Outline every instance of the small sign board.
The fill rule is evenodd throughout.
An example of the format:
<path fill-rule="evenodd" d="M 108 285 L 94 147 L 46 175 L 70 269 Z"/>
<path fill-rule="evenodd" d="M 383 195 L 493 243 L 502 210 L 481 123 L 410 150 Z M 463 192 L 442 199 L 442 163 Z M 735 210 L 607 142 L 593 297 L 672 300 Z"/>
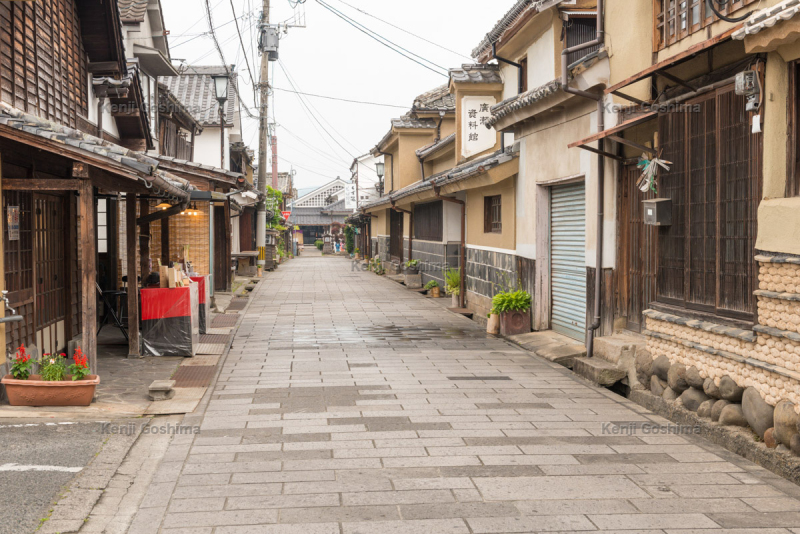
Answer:
<path fill-rule="evenodd" d="M 8 235 L 9 241 L 18 241 L 20 233 L 20 217 L 19 206 L 7 206 L 7 219 Z"/>
<path fill-rule="evenodd" d="M 357 209 L 358 201 L 356 191 L 356 183 L 350 183 L 345 185 L 345 209 L 348 210 Z"/>
<path fill-rule="evenodd" d="M 291 215 L 291 211 L 282 211 L 281 213 L 282 217 L 286 220 L 288 220 Z"/>
<path fill-rule="evenodd" d="M 492 97 L 482 96 L 465 96 L 462 100 L 462 156 L 468 158 L 494 148 L 497 142 L 497 131 L 493 128 L 487 128 L 487 122 L 491 117 L 491 107 L 495 105 L 496 99 Z"/>

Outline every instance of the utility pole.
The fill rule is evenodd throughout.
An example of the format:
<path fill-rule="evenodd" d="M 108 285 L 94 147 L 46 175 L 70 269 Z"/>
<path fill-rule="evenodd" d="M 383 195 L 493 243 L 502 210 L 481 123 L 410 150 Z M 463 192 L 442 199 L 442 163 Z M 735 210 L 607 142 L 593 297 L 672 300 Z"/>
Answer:
<path fill-rule="evenodd" d="M 263 272 L 266 261 L 266 178 L 268 153 L 267 152 L 268 125 L 269 71 L 270 54 L 265 48 L 266 41 L 265 37 L 268 30 L 269 18 L 270 0 L 262 0 L 262 15 L 259 47 L 261 52 L 260 96 L 259 141 L 258 191 L 263 196 L 257 207 L 257 223 L 256 244 L 259 252 L 257 264 Z"/>

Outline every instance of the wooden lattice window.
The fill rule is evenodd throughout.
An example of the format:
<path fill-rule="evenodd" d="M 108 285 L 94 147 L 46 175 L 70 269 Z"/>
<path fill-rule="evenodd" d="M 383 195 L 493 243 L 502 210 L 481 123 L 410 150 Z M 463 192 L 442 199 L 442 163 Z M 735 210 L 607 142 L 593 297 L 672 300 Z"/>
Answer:
<path fill-rule="evenodd" d="M 672 169 L 659 175 L 659 196 L 672 199 L 673 225 L 659 229 L 658 254 L 657 297 L 659 301 L 729 317 L 751 320 L 755 312 L 754 291 L 757 287 L 757 272 L 755 262 L 756 212 L 761 189 L 762 134 L 751 134 L 751 116 L 745 109 L 745 97 L 736 95 L 731 85 L 689 102 L 682 111 L 663 114 L 659 117 L 659 135 L 663 158 L 673 162 Z"/>
<path fill-rule="evenodd" d="M 501 195 L 484 197 L 484 233 L 502 233 L 502 210 Z"/>
<path fill-rule="evenodd" d="M 571 15 L 565 23 L 566 48 L 570 48 L 590 42 L 596 39 L 597 35 L 597 22 L 596 15 Z M 567 63 L 571 65 L 599 49 L 599 44 L 591 47 L 568 54 Z"/>
<path fill-rule="evenodd" d="M 443 237 L 443 205 L 442 201 L 428 203 L 414 206 L 414 238 L 418 240 L 441 242 Z"/>
<path fill-rule="evenodd" d="M 704 28 L 719 19 L 707 5 L 707 0 L 654 0 L 654 50 L 658 51 Z M 742 8 L 758 0 L 729 0 L 725 5 L 714 4 L 718 11 L 724 15 L 734 14 Z"/>

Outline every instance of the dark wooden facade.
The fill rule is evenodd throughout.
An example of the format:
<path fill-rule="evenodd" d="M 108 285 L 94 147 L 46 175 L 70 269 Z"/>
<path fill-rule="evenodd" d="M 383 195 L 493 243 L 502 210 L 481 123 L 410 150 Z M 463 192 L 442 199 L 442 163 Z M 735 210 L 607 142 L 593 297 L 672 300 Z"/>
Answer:
<path fill-rule="evenodd" d="M 0 0 L 0 99 L 23 111 L 76 128 L 80 125 L 80 118 L 87 116 L 88 95 L 87 56 L 81 37 L 81 29 L 77 6 L 75 0 L 39 0 L 35 2 L 21 2 Z"/>

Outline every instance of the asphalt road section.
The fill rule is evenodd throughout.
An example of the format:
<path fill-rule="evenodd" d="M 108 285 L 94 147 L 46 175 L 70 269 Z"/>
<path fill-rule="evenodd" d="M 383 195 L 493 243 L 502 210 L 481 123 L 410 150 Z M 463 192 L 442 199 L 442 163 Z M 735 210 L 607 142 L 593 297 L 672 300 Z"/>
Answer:
<path fill-rule="evenodd" d="M 0 420 L 0 520 L 0 534 L 33 533 L 39 526 L 41 519 L 46 517 L 51 506 L 61 492 L 83 469 L 101 449 L 106 436 L 101 433 L 102 424 L 98 422 L 44 422 L 33 420 L 15 420 Z"/>

